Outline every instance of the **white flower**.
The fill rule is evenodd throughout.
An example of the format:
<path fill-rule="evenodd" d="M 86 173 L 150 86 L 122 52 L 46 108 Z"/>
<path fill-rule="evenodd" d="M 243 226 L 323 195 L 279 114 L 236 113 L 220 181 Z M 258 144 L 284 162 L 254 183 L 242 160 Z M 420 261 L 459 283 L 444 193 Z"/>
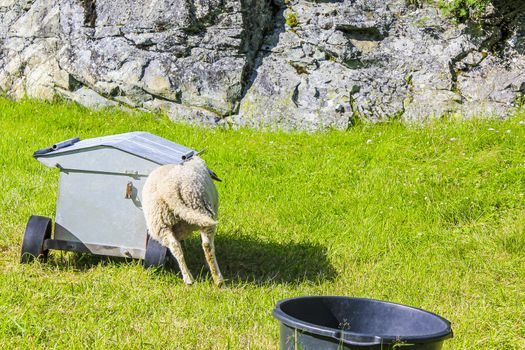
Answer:
<path fill-rule="evenodd" d="M 455 141 L 458 139 L 454 137 L 453 137 L 449 139 L 451 140 L 449 141 Z"/>
<path fill-rule="evenodd" d="M 365 142 L 368 144 L 372 143 L 372 141 L 373 140 L 369 139 Z"/>

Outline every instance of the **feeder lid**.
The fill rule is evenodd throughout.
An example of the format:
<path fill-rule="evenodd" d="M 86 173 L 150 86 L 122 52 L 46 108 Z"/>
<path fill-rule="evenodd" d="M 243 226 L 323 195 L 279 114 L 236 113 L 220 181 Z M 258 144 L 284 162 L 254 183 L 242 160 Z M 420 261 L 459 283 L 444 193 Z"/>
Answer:
<path fill-rule="evenodd" d="M 38 150 L 32 155 L 38 160 L 47 166 L 76 170 L 122 172 L 124 168 L 129 168 L 130 172 L 145 173 L 140 169 L 133 171 L 135 161 L 130 160 L 130 155 L 154 163 L 153 165 L 179 164 L 196 153 L 194 150 L 147 132 L 130 132 L 126 133 L 81 140 L 77 137 L 60 142 L 50 147 Z M 115 154 L 114 150 L 122 151 Z"/>

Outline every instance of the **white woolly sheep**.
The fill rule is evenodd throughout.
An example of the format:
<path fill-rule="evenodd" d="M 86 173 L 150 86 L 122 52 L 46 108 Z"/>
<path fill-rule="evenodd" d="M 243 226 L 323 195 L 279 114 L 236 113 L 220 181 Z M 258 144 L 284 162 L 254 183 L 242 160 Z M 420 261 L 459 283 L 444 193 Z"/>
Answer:
<path fill-rule="evenodd" d="M 214 238 L 217 223 L 218 205 L 218 194 L 212 179 L 220 180 L 206 165 L 204 161 L 198 156 L 194 156 L 181 164 L 168 164 L 155 169 L 146 180 L 142 193 L 143 209 L 149 234 L 153 238 L 169 249 L 177 261 L 185 283 L 192 284 L 194 280 L 186 264 L 180 241 L 186 239 L 196 230 L 200 230 L 203 250 L 215 284 L 220 286 L 225 282 L 219 269 L 215 255 Z"/>

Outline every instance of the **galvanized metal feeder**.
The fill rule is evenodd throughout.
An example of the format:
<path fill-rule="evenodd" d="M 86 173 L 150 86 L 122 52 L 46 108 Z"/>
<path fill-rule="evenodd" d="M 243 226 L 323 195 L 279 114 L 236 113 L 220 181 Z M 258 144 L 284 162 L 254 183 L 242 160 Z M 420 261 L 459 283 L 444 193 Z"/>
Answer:
<path fill-rule="evenodd" d="M 46 259 L 49 249 L 89 253 L 100 255 L 142 259 L 146 267 L 165 264 L 167 250 L 154 240 L 148 238 L 146 225 L 142 210 L 141 199 L 142 188 L 147 177 L 155 168 L 165 164 L 178 164 L 197 153 L 194 150 L 146 132 L 130 132 L 121 134 L 82 140 L 77 137 L 56 144 L 48 148 L 37 150 L 33 156 L 47 167 L 60 169 L 56 218 L 53 226 L 51 218 L 33 215 L 29 218 L 23 240 L 21 262 L 25 263 L 37 258 Z"/>

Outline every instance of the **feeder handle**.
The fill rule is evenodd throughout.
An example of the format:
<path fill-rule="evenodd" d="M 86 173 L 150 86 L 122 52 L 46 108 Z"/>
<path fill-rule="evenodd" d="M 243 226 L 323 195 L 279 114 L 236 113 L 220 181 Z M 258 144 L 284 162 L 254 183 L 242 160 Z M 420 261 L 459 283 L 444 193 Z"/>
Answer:
<path fill-rule="evenodd" d="M 37 157 L 37 156 L 46 154 L 57 150 L 63 148 L 68 147 L 74 144 L 79 141 L 80 141 L 80 137 L 76 137 L 63 141 L 46 148 L 40 149 L 34 152 L 33 157 Z"/>
<path fill-rule="evenodd" d="M 203 149 L 197 152 L 193 151 L 193 150 L 187 153 L 182 155 L 181 157 L 183 161 L 184 161 L 188 160 L 194 156 L 198 155 L 202 153 L 207 149 L 205 148 L 203 148 Z"/>
<path fill-rule="evenodd" d="M 74 144 L 79 141 L 80 141 L 80 137 L 77 136 L 77 137 L 72 138 L 58 143 L 53 145 L 51 148 L 54 150 L 57 150 L 63 148 L 68 147 Z"/>
<path fill-rule="evenodd" d="M 297 319 L 283 312 L 278 306 L 273 311 L 274 316 L 283 323 L 292 328 L 311 333 L 332 338 L 349 345 L 358 346 L 374 346 L 382 344 L 382 338 L 377 336 L 369 335 L 363 335 L 347 331 L 344 331 L 314 324 Z"/>
<path fill-rule="evenodd" d="M 184 161 L 188 160 L 195 155 L 195 152 L 193 151 L 191 151 L 187 153 L 182 155 L 181 158 Z"/>

